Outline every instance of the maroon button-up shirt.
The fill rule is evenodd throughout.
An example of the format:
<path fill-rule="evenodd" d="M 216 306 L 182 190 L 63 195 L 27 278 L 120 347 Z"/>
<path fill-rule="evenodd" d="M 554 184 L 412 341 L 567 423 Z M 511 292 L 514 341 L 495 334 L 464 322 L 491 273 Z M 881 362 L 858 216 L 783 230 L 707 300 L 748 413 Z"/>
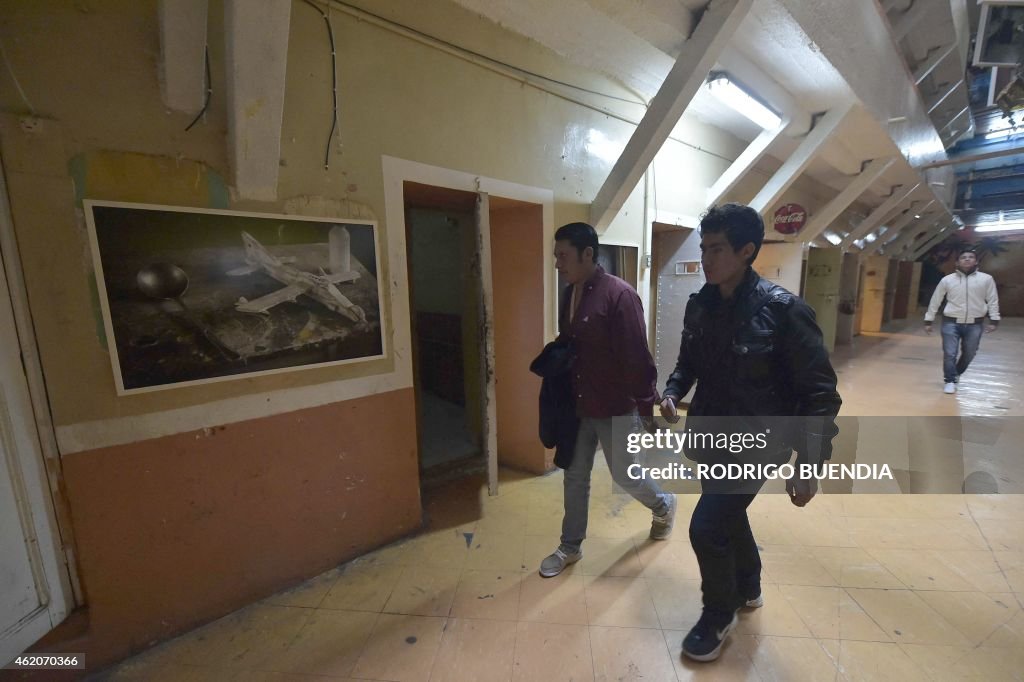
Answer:
<path fill-rule="evenodd" d="M 643 416 L 650 416 L 658 396 L 656 388 L 657 370 L 648 348 L 643 308 L 638 294 L 627 282 L 606 272 L 599 265 L 596 272 L 582 285 L 580 298 L 574 318 L 570 320 L 573 286 L 567 288 L 562 301 L 559 339 L 571 342 L 575 352 L 573 367 L 573 388 L 576 395 L 577 414 L 582 417 L 601 418 L 628 415 L 635 409 Z"/>

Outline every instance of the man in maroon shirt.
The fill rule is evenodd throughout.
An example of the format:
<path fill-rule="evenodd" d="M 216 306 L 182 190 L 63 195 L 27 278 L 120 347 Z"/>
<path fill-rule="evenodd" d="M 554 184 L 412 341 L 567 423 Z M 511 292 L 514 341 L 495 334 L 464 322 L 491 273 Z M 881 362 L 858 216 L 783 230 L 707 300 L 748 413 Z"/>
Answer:
<path fill-rule="evenodd" d="M 572 380 L 580 426 L 571 463 L 564 471 L 564 513 L 560 546 L 541 562 L 540 575 L 551 578 L 582 558 L 582 545 L 587 529 L 591 473 L 598 442 L 601 446 L 615 483 L 651 510 L 653 515 L 650 537 L 657 540 L 666 539 L 671 532 L 676 508 L 675 495 L 664 492 L 648 478 L 633 479 L 626 472 L 634 461 L 625 448 L 627 433 L 641 428 L 641 418 L 650 418 L 658 398 L 656 387 L 656 368 L 648 348 L 643 309 L 639 296 L 627 282 L 605 272 L 597 262 L 599 243 L 595 228 L 585 223 L 569 223 L 555 233 L 555 266 L 569 285 L 561 305 L 559 340 L 570 343 L 573 351 Z"/>

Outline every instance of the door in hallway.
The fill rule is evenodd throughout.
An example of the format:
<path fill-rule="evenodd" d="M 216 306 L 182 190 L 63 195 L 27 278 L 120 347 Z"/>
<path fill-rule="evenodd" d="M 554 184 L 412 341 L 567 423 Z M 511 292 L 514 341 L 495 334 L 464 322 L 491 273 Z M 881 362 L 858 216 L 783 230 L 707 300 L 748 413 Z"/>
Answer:
<path fill-rule="evenodd" d="M 59 549 L 51 499 L 22 362 L 7 277 L 0 253 L 0 666 L 4 665 L 63 620 L 67 610 L 61 576 L 65 565 L 58 557 Z"/>
<path fill-rule="evenodd" d="M 464 205 L 429 205 L 425 199 L 407 207 L 409 267 L 417 399 L 419 414 L 420 468 L 423 473 L 431 475 L 453 468 L 481 467 L 485 441 L 485 393 L 481 384 L 484 340 L 481 336 L 479 301 L 479 269 L 477 256 L 474 198 L 471 194 Z"/>
<path fill-rule="evenodd" d="M 843 253 L 839 248 L 810 248 L 808 255 L 804 288 L 804 297 L 808 304 L 814 309 L 818 324 L 822 332 L 826 348 L 831 352 L 834 350 L 838 319 L 841 269 Z"/>
<path fill-rule="evenodd" d="M 654 268 L 654 285 L 656 289 L 653 297 L 655 310 L 654 353 L 658 374 L 658 386 L 661 391 L 675 367 L 680 345 L 685 308 L 690 296 L 703 286 L 705 279 L 700 264 L 700 234 L 694 230 L 687 228 L 663 229 L 656 224 L 652 244 L 652 257 Z"/>

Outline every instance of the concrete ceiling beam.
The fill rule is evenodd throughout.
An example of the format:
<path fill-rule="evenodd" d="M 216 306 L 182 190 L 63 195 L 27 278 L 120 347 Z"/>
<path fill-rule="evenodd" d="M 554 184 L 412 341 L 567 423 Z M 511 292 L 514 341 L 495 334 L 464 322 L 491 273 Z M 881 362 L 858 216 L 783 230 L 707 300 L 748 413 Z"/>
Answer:
<path fill-rule="evenodd" d="M 884 248 L 884 253 L 891 256 L 895 257 L 902 253 L 905 248 L 915 243 L 920 243 L 920 239 L 926 239 L 945 224 L 948 219 L 944 214 L 928 221 L 923 221 L 923 229 L 919 226 L 911 226 L 904 230 L 903 234 L 886 244 Z"/>
<path fill-rule="evenodd" d="M 872 160 L 866 164 L 860 174 L 852 178 L 847 186 L 826 205 L 823 209 L 813 216 L 804 230 L 788 239 L 790 241 L 812 241 L 816 238 L 873 183 L 888 169 L 895 163 L 895 157 L 886 157 Z"/>
<path fill-rule="evenodd" d="M 914 230 L 912 226 L 908 227 L 912 221 L 919 219 L 915 216 L 921 216 L 922 220 L 928 214 L 924 212 L 937 201 L 933 199 L 920 208 L 916 209 L 912 207 L 900 218 L 882 235 L 869 245 L 865 247 L 865 253 L 874 254 L 880 252 L 882 248 L 900 238 L 904 230 Z"/>
<path fill-rule="evenodd" d="M 960 80 L 950 85 L 938 99 L 928 107 L 927 112 L 930 115 L 951 95 L 964 83 L 964 79 L 962 77 Z"/>
<path fill-rule="evenodd" d="M 925 242 L 909 256 L 909 260 L 915 261 L 922 256 L 947 237 L 951 229 L 952 231 L 952 225 L 949 225 L 938 232 Z"/>
<path fill-rule="evenodd" d="M 684 44 L 678 58 L 646 112 L 592 203 L 590 217 L 592 225 L 601 233 L 611 223 L 670 134 L 752 5 L 754 0 L 716 0 L 706 10 L 690 38 Z"/>
<path fill-rule="evenodd" d="M 934 69 L 956 50 L 957 46 L 955 42 L 947 46 L 939 48 L 932 52 L 915 70 L 913 76 L 916 85 L 920 85 L 923 80 L 934 71 Z"/>
<path fill-rule="evenodd" d="M 930 8 L 928 0 L 915 0 L 909 8 L 893 21 L 892 26 L 893 35 L 897 43 L 907 36 L 928 14 L 930 9 L 934 9 L 934 3 Z"/>
<path fill-rule="evenodd" d="M 207 0 L 160 0 L 158 10 L 160 47 L 159 78 L 163 103 L 170 109 L 191 114 L 197 114 L 204 106 L 207 86 L 206 82 Z"/>
<path fill-rule="evenodd" d="M 788 122 L 784 120 L 777 128 L 763 131 L 751 142 L 729 167 L 708 190 L 706 201 L 707 207 L 715 204 L 738 184 L 741 179 L 763 158 L 768 148 L 783 132 L 787 128 Z"/>
<path fill-rule="evenodd" d="M 920 183 L 912 185 L 895 187 L 889 197 L 875 209 L 844 238 L 840 245 L 843 249 L 849 247 L 853 242 L 866 236 L 884 221 L 886 217 L 913 192 L 919 187 Z"/>
<path fill-rule="evenodd" d="M 837 130 L 853 108 L 853 103 L 845 103 L 837 106 L 825 113 L 804 138 L 796 149 L 749 204 L 762 215 L 777 201 L 811 163 L 826 143 Z"/>
<path fill-rule="evenodd" d="M 225 32 L 229 154 L 235 187 L 240 198 L 265 201 L 276 200 L 280 159 L 281 131 L 283 116 L 291 0 L 225 0 Z"/>

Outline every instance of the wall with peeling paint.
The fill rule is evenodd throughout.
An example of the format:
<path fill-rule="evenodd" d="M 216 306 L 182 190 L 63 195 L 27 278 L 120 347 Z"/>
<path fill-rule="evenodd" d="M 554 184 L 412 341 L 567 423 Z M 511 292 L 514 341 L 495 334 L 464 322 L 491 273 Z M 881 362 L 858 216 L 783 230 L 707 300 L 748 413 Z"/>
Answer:
<path fill-rule="evenodd" d="M 211 0 L 209 29 L 213 100 L 205 120 L 186 133 L 189 116 L 163 109 L 157 76 L 157 1 L 40 1 L 5 7 L 0 36 L 25 97 L 0 73 L 0 142 L 31 306 L 82 560 L 80 569 L 93 617 L 94 664 L 114 660 L 411 531 L 420 518 L 410 360 L 403 357 L 117 398 L 102 332 L 80 201 L 87 198 L 381 220 L 382 278 L 405 269 L 404 253 L 392 249 L 403 225 L 385 225 L 382 154 L 553 191 L 555 225 L 588 218 L 589 205 L 634 127 L 615 116 L 642 117 L 643 108 L 577 92 L 582 105 L 341 13 L 331 13 L 338 44 L 339 127 L 325 171 L 322 158 L 330 121 L 330 59 L 323 19 L 302 2 L 293 3 L 277 202 L 238 201 L 230 191 L 224 102 L 223 3 Z M 653 208 L 686 216 L 700 213 L 704 191 L 744 146 L 739 140 L 704 124 L 688 120 L 658 158 L 654 193 L 638 187 L 604 237 L 648 250 L 644 216 Z M 632 94 L 607 78 L 569 66 L 556 55 L 447 1 L 369 0 L 363 5 L 440 37 L 561 80 L 625 98 Z M 409 334 L 409 321 L 391 316 L 392 299 L 408 292 L 391 291 L 382 303 L 390 334 Z M 523 441 L 523 467 L 537 469 L 551 465 Z M 310 527 L 325 530 L 317 542 L 278 544 L 280 538 L 305 537 Z M 553 318 L 554 295 L 535 305 L 538 322 Z M 343 480 L 362 475 L 367 484 L 358 490 L 341 489 Z M 536 349 L 519 349 L 506 362 L 518 367 Z M 642 270 L 641 296 L 648 298 L 647 270 Z M 357 528 L 352 521 L 356 514 L 375 523 Z M 174 604 L 158 596 L 170 586 Z M 525 409 L 511 418 L 529 422 Z"/>

